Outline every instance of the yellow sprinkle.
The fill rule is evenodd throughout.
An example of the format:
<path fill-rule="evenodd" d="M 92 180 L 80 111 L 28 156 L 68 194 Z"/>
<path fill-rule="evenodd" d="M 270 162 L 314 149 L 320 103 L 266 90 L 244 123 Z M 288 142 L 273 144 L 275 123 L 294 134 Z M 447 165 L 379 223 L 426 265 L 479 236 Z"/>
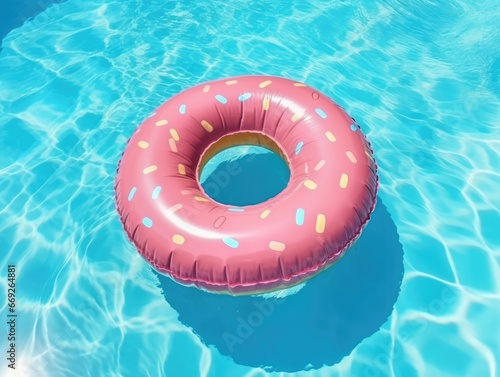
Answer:
<path fill-rule="evenodd" d="M 340 187 L 342 188 L 346 188 L 348 184 L 348 175 L 344 173 L 341 175 L 340 182 Z"/>
<path fill-rule="evenodd" d="M 264 219 L 271 213 L 271 210 L 267 209 L 268 210 L 264 210 L 261 214 L 260 216 L 263 220 Z"/>
<path fill-rule="evenodd" d="M 315 228 L 316 232 L 320 234 L 324 232 L 326 223 L 326 216 L 323 214 L 318 214 L 316 218 L 316 224 Z"/>
<path fill-rule="evenodd" d="M 205 93 L 209 92 L 210 88 L 210 85 L 205 85 L 203 89 L 204 94 Z"/>
<path fill-rule="evenodd" d="M 163 126 L 168 124 L 168 121 L 166 120 L 161 120 L 159 121 L 157 121 L 156 124 L 155 122 L 156 126 Z"/>
<path fill-rule="evenodd" d="M 304 186 L 311 190 L 313 190 L 317 188 L 317 184 L 311 180 L 308 180 L 304 181 Z"/>
<path fill-rule="evenodd" d="M 180 209 L 182 208 L 182 204 L 178 203 L 179 204 L 176 204 L 171 207 L 167 210 L 170 213 L 174 213 Z"/>
<path fill-rule="evenodd" d="M 260 88 L 264 88 L 270 85 L 272 82 L 271 80 L 268 80 L 261 82 L 259 85 Z"/>
<path fill-rule="evenodd" d="M 177 152 L 177 148 L 175 140 L 172 138 L 169 139 L 169 144 L 170 148 L 173 152 Z"/>
<path fill-rule="evenodd" d="M 324 160 L 320 160 L 317 164 L 314 169 L 316 171 L 320 170 L 325 164 L 327 162 Z"/>
<path fill-rule="evenodd" d="M 152 172 L 157 170 L 157 166 L 156 165 L 152 165 L 148 167 L 147 166 L 144 170 L 143 168 L 143 174 L 148 174 Z"/>
<path fill-rule="evenodd" d="M 196 196 L 193 198 L 197 201 L 204 202 L 208 202 L 210 201 L 206 198 L 200 196 Z"/>
<path fill-rule="evenodd" d="M 269 96 L 266 95 L 263 99 L 263 104 L 262 106 L 264 111 L 265 111 L 269 110 L 270 104 L 270 100 Z"/>
<path fill-rule="evenodd" d="M 186 169 L 184 165 L 182 164 L 178 164 L 178 168 L 179 174 L 184 175 L 186 175 Z"/>
<path fill-rule="evenodd" d="M 173 235 L 172 240 L 175 244 L 181 245 L 185 242 L 185 238 L 182 236 L 178 234 L 174 234 L 176 235 Z"/>
<path fill-rule="evenodd" d="M 294 83 L 293 85 L 297 87 L 305 87 L 306 85 L 302 83 Z"/>
<path fill-rule="evenodd" d="M 371 161 L 374 161 L 373 156 L 369 152 L 365 150 L 365 154 L 368 156 Z"/>
<path fill-rule="evenodd" d="M 346 154 L 349 159 L 352 163 L 357 163 L 357 160 L 353 153 L 351 151 L 347 151 Z"/>
<path fill-rule="evenodd" d="M 145 141 L 142 140 L 138 142 L 138 146 L 143 149 L 145 149 L 149 147 L 149 143 Z"/>
<path fill-rule="evenodd" d="M 211 132 L 213 131 L 213 127 L 210 123 L 205 120 L 203 120 L 202 119 L 201 124 L 203 127 L 207 132 Z"/>
<path fill-rule="evenodd" d="M 179 136 L 177 132 L 174 128 L 171 128 L 170 131 L 170 133 L 172 137 L 175 141 L 179 141 Z"/>
<path fill-rule="evenodd" d="M 281 242 L 274 241 L 270 241 L 272 242 L 269 242 L 269 248 L 272 250 L 281 252 L 282 251 L 285 249 L 285 244 Z"/>
<path fill-rule="evenodd" d="M 293 115 L 291 119 L 293 121 L 291 122 L 295 122 L 302 117 L 303 114 L 297 113 Z"/>
<path fill-rule="evenodd" d="M 228 85 L 233 85 L 237 83 L 239 81 L 235 80 L 229 80 L 228 82 L 227 80 L 225 84 Z"/>
<path fill-rule="evenodd" d="M 336 139 L 334 135 L 331 133 L 333 132 L 327 131 L 325 134 L 329 141 L 334 142 L 336 141 Z"/>

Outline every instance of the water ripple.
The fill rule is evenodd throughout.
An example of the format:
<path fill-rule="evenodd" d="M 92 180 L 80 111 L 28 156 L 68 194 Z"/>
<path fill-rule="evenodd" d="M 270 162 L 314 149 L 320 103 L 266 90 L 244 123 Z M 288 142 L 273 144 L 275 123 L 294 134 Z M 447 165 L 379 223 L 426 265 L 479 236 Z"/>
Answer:
<path fill-rule="evenodd" d="M 382 0 L 363 2 L 304 0 L 299 2 L 217 1 L 200 3 L 153 0 L 147 3 L 134 0 L 104 2 L 93 0 L 55 4 L 5 37 L 0 55 L 0 147 L 0 244 L 5 252 L 0 265 L 3 272 L 10 262 L 18 265 L 18 309 L 24 321 L 19 327 L 18 360 L 21 374 L 54 377 L 87 376 L 266 376 L 264 369 L 239 365 L 212 346 L 207 346 L 194 331 L 179 320 L 179 313 L 164 299 L 156 277 L 126 239 L 113 204 L 113 180 L 118 159 L 136 125 L 167 98 L 192 85 L 223 76 L 262 73 L 301 79 L 335 99 L 357 120 L 372 142 L 380 168 L 381 196 L 396 225 L 405 254 L 405 273 L 399 298 L 387 322 L 337 364 L 300 372 L 296 375 L 377 376 L 498 376 L 500 360 L 500 238 L 494 224 L 500 223 L 499 155 L 500 81 L 500 33 L 497 26 L 500 11 L 495 1 L 472 1 Z M 1 302 L 5 301 L 6 285 L 2 279 Z"/>

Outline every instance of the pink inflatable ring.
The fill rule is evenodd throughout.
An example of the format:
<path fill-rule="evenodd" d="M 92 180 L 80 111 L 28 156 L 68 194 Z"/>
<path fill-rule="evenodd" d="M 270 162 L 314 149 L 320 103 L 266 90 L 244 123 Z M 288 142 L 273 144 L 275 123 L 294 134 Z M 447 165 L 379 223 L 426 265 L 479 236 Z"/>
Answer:
<path fill-rule="evenodd" d="M 190 88 L 168 100 L 140 125 L 129 141 L 118 167 L 115 187 L 117 208 L 127 234 L 143 257 L 160 272 L 168 275 L 181 284 L 192 285 L 213 292 L 236 294 L 260 293 L 288 287 L 304 281 L 339 260 L 360 234 L 375 206 L 378 187 L 377 168 L 370 146 L 353 119 L 339 106 L 322 94 L 307 85 L 283 78 L 267 76 L 243 76 L 214 81 Z M 286 161 L 290 169 L 290 182 L 282 192 L 262 204 L 240 207 L 221 204 L 208 197 L 199 183 L 199 178 L 204 165 L 213 155 L 226 148 L 243 144 L 261 145 L 274 151 Z"/>

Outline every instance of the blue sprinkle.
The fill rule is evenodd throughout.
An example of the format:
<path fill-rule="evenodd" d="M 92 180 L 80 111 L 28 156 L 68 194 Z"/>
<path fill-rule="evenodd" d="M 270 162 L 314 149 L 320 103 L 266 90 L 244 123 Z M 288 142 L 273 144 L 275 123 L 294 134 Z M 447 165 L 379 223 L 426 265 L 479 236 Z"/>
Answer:
<path fill-rule="evenodd" d="M 185 114 L 186 110 L 186 105 L 184 104 L 182 104 L 179 109 L 179 111 L 181 114 Z"/>
<path fill-rule="evenodd" d="M 296 147 L 295 152 L 296 155 L 299 154 L 304 144 L 302 141 L 298 143 Z"/>
<path fill-rule="evenodd" d="M 300 208 L 298 208 L 296 212 L 296 224 L 300 226 L 302 226 L 304 223 L 304 209 Z"/>
<path fill-rule="evenodd" d="M 243 102 L 244 101 L 250 98 L 251 97 L 251 93 L 245 93 L 239 96 L 239 101 Z"/>
<path fill-rule="evenodd" d="M 235 239 L 227 237 L 226 237 L 222 239 L 225 244 L 232 248 L 237 248 L 239 245 L 238 241 L 235 240 Z"/>
<path fill-rule="evenodd" d="M 128 197 L 128 201 L 131 201 L 135 195 L 136 191 L 137 191 L 137 187 L 133 187 L 130 191 Z"/>
<path fill-rule="evenodd" d="M 157 199 L 161 191 L 162 187 L 160 186 L 156 186 L 152 194 L 152 199 L 155 200 Z"/>
<path fill-rule="evenodd" d="M 146 217 L 144 217 L 142 222 L 146 227 L 151 228 L 153 224 L 152 220 L 150 218 Z"/>
<path fill-rule="evenodd" d="M 357 128 L 356 123 L 355 125 L 354 123 L 350 125 L 351 130 L 353 131 L 357 131 L 358 130 L 358 126 Z"/>
<path fill-rule="evenodd" d="M 229 211 L 238 212 L 244 212 L 244 209 L 242 208 L 230 207 L 232 208 L 228 208 Z"/>
<path fill-rule="evenodd" d="M 320 108 L 316 108 L 315 110 L 318 115 L 324 119 L 328 118 L 327 117 L 327 114 L 321 109 Z"/>
<path fill-rule="evenodd" d="M 220 95 L 216 95 L 215 97 L 217 101 L 222 102 L 220 103 L 225 104 L 227 103 L 227 99 L 224 96 Z"/>

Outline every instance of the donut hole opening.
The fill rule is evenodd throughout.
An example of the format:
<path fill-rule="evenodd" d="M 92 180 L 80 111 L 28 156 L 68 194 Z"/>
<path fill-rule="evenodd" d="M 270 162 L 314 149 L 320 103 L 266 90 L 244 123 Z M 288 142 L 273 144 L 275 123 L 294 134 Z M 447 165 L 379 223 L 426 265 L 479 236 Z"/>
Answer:
<path fill-rule="evenodd" d="M 246 206 L 262 203 L 276 196 L 286 188 L 290 179 L 290 170 L 288 158 L 284 152 L 276 142 L 264 134 L 255 132 L 239 132 L 222 137 L 208 147 L 201 157 L 198 165 L 197 174 L 198 181 L 206 194 L 216 202 L 227 205 L 240 206 Z"/>

